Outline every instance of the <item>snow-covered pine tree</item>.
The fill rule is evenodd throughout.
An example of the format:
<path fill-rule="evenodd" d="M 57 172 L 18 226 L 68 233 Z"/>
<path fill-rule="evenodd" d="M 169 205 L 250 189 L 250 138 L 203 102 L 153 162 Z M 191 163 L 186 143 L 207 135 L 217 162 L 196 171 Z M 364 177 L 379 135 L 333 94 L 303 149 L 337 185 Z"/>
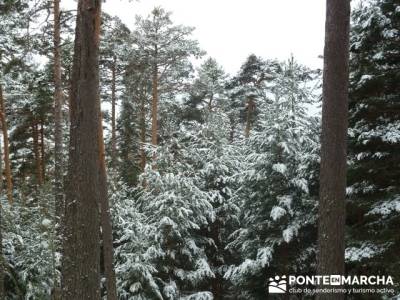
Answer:
<path fill-rule="evenodd" d="M 102 38 L 100 44 L 100 76 L 102 101 L 107 102 L 111 105 L 110 113 L 103 114 L 103 121 L 107 122 L 110 126 L 110 132 L 107 145 L 111 163 L 111 167 L 115 168 L 117 166 L 118 156 L 117 131 L 118 131 L 117 116 L 118 106 L 121 94 L 123 77 L 124 73 L 127 69 L 128 56 L 131 49 L 130 31 L 124 23 L 117 17 L 112 17 L 104 12 L 102 15 Z"/>
<path fill-rule="evenodd" d="M 152 104 L 151 111 L 152 117 L 151 142 L 155 147 L 158 143 L 159 128 L 162 128 L 159 121 L 159 100 L 164 96 L 171 98 L 171 94 L 181 89 L 185 86 L 186 80 L 192 69 L 189 57 L 199 57 L 202 53 L 196 40 L 190 39 L 194 28 L 180 25 L 174 25 L 171 19 L 171 13 L 166 11 L 160 7 L 156 7 L 147 18 L 137 17 L 136 24 L 136 29 L 133 34 L 134 43 L 139 50 L 142 56 L 147 57 L 149 65 L 151 69 L 152 81 Z"/>
<path fill-rule="evenodd" d="M 349 161 L 348 190 L 349 198 L 347 222 L 350 236 L 346 256 L 351 271 L 375 274 L 381 273 L 400 277 L 398 254 L 400 250 L 400 242 L 398 231 L 400 216 L 399 152 L 400 148 L 400 72 L 400 45 L 400 2 L 392 0 L 375 0 L 361 2 L 353 14 L 353 26 L 351 34 L 351 58 L 350 62 L 351 72 L 349 130 Z"/>
<path fill-rule="evenodd" d="M 267 99 L 259 103 L 259 114 L 257 123 L 249 138 L 242 141 L 244 168 L 237 177 L 239 187 L 237 194 L 240 211 L 241 228 L 232 233 L 229 248 L 237 252 L 241 260 L 226 272 L 225 277 L 231 279 L 237 288 L 237 296 L 241 299 L 264 299 L 267 295 L 267 276 L 279 273 L 306 273 L 311 271 L 314 252 L 315 232 L 315 200 L 316 168 L 318 160 L 318 122 L 307 114 L 305 105 L 313 100 L 310 71 L 291 60 L 279 65 L 274 74 L 273 86 L 269 88 Z"/>
<path fill-rule="evenodd" d="M 150 250 L 154 253 L 153 262 L 156 268 L 157 272 L 153 275 L 161 293 L 165 299 L 180 299 L 185 297 L 194 296 L 205 281 L 215 276 L 210 267 L 203 246 L 204 242 L 200 232 L 201 226 L 206 226 L 213 217 L 213 210 L 208 193 L 197 186 L 198 176 L 188 163 L 185 150 L 176 138 L 169 143 L 159 148 L 157 152 L 157 170 L 152 170 L 148 167 L 143 177 L 146 181 L 145 188 L 141 192 L 137 202 L 140 207 L 139 211 L 145 215 L 150 225 L 156 229 L 152 237 L 153 243 Z"/>

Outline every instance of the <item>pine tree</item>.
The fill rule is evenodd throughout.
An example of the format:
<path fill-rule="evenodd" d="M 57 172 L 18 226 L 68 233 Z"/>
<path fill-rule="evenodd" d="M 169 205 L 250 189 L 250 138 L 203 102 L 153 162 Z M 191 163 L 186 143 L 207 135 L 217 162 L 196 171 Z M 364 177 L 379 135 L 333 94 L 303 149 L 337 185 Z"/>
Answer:
<path fill-rule="evenodd" d="M 80 0 L 78 5 L 71 93 L 70 106 L 71 125 L 70 138 L 70 163 L 68 173 L 68 182 L 66 192 L 65 228 L 63 253 L 62 276 L 63 298 L 72 299 L 100 299 L 100 224 L 99 213 L 101 192 L 99 179 L 100 165 L 100 145 L 99 141 L 103 138 L 99 131 L 100 125 L 99 62 L 100 6 L 100 1 L 94 1 Z"/>
<path fill-rule="evenodd" d="M 346 0 L 333 1 L 327 0 L 326 14 L 324 62 L 323 87 L 322 125 L 321 148 L 320 187 L 318 242 L 318 275 L 344 274 L 344 257 L 345 245 L 344 241 L 345 211 L 346 167 L 346 143 L 348 104 L 349 50 L 350 3 Z M 344 299 L 344 294 L 319 294 L 317 299 Z"/>
<path fill-rule="evenodd" d="M 227 270 L 225 277 L 230 279 L 237 288 L 236 293 L 240 299 L 263 299 L 268 296 L 265 287 L 267 278 L 278 272 L 286 274 L 295 273 L 308 273 L 312 270 L 306 267 L 313 261 L 315 249 L 314 241 L 316 219 L 311 216 L 316 206 L 315 196 L 316 168 L 318 157 L 317 122 L 306 113 L 306 104 L 312 102 L 314 97 L 310 87 L 311 77 L 305 75 L 311 72 L 291 59 L 289 61 L 278 65 L 275 73 L 271 73 L 275 79 L 271 81 L 267 99 L 258 103 L 260 112 L 252 133 L 248 138 L 238 142 L 242 151 L 242 165 L 240 175 L 236 177 L 238 189 L 236 193 L 236 200 L 241 212 L 239 216 L 241 222 L 240 227 L 231 235 L 228 247 L 238 255 L 238 262 Z"/>
<path fill-rule="evenodd" d="M 60 220 L 62 219 L 64 207 L 63 198 L 63 158 L 62 119 L 62 104 L 63 100 L 61 54 L 61 23 L 60 0 L 53 0 L 53 39 L 54 47 L 53 51 L 54 67 L 54 137 L 54 165 L 56 166 L 54 170 L 54 183 L 55 201 L 57 208 L 57 214 Z"/>
<path fill-rule="evenodd" d="M 11 170 L 9 154 L 9 149 L 8 128 L 7 123 L 5 106 L 3 92 L 2 87 L 0 81 L 0 113 L 1 129 L 3 134 L 4 152 L 4 157 L 5 171 L 7 186 L 7 196 L 9 203 L 13 203 L 13 197 L 12 192 L 13 188 Z M 1 181 L 3 180 L 1 177 Z M 1 176 L 2 178 L 2 173 Z"/>
<path fill-rule="evenodd" d="M 142 54 L 148 58 L 151 69 L 152 79 L 152 104 L 151 111 L 152 117 L 151 142 L 154 147 L 158 144 L 159 124 L 159 99 L 163 94 L 174 91 L 178 91 L 191 70 L 191 66 L 187 58 L 193 56 L 198 57 L 201 53 L 197 41 L 190 39 L 192 33 L 194 28 L 177 25 L 173 25 L 170 17 L 171 13 L 165 11 L 164 9 L 158 7 L 154 9 L 149 17 L 145 19 L 138 17 L 136 23 L 137 29 L 134 33 L 134 41 Z"/>
<path fill-rule="evenodd" d="M 122 82 L 122 75 L 126 67 L 131 45 L 130 36 L 130 30 L 122 22 L 119 18 L 110 16 L 104 13 L 103 12 L 102 31 L 102 37 L 100 47 L 100 79 L 102 91 L 101 94 L 103 101 L 111 102 L 111 128 L 110 151 L 111 165 L 114 169 L 117 164 L 118 153 L 117 144 L 117 108 Z"/>
<path fill-rule="evenodd" d="M 273 75 L 277 66 L 277 61 L 266 61 L 261 58 L 253 54 L 251 54 L 242 65 L 238 74 L 234 77 L 228 87 L 232 90 L 232 95 L 233 99 L 238 99 L 242 109 L 240 113 L 242 122 L 244 123 L 244 137 L 249 137 L 251 129 L 254 123 L 258 112 L 257 103 L 259 101 L 263 101 L 266 97 L 265 93 L 268 82 L 273 79 Z"/>
<path fill-rule="evenodd" d="M 349 198 L 347 223 L 350 237 L 347 244 L 346 255 L 349 270 L 356 274 L 361 273 L 374 274 L 382 272 L 398 276 L 399 264 L 395 254 L 399 251 L 400 241 L 397 235 L 400 187 L 398 181 L 400 116 L 399 109 L 399 101 L 400 89 L 398 84 L 399 78 L 400 57 L 398 28 L 400 23 L 400 7 L 398 1 L 381 0 L 362 3 L 353 13 L 353 25 L 351 33 L 350 87 L 349 146 L 349 159 L 348 190 Z"/>

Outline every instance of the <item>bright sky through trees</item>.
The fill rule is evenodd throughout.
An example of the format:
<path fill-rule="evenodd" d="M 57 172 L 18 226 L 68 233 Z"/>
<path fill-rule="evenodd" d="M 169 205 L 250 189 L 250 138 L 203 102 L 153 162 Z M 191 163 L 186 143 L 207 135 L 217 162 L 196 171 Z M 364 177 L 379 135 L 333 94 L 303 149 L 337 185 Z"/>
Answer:
<path fill-rule="evenodd" d="M 109 0 L 104 3 L 103 10 L 108 13 L 119 16 L 125 24 L 132 28 L 135 20 L 134 16 L 138 14 L 146 16 L 156 6 L 161 6 L 168 11 L 173 11 L 172 19 L 175 23 L 196 27 L 194 35 L 208 55 L 214 57 L 231 74 L 236 72 L 245 58 L 251 53 L 265 57 L 283 59 L 287 59 L 292 53 L 298 61 L 312 68 L 322 68 L 322 59 L 317 57 L 323 53 L 324 31 L 325 1 L 317 0 L 300 1 L 296 0 L 251 0 L 247 1 L 231 0 L 150 0 L 133 1 L 123 0 Z M 76 2 L 72 0 L 63 0 L 61 4 L 65 7 L 72 8 L 76 7 Z"/>

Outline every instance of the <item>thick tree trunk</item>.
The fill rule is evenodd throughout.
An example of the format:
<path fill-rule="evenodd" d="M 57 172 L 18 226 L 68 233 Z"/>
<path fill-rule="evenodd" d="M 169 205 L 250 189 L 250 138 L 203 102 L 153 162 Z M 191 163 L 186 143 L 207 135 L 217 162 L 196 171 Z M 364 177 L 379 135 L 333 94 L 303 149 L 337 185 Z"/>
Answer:
<path fill-rule="evenodd" d="M 64 221 L 65 231 L 63 247 L 62 284 L 63 299 L 90 299 L 97 300 L 101 299 L 100 290 L 100 223 L 99 219 L 100 199 L 99 172 L 99 128 L 100 124 L 99 69 L 98 61 L 99 57 L 99 43 L 101 0 L 80 0 L 78 3 L 77 20 L 70 105 L 71 122 L 70 133 L 70 150 L 67 188 L 66 193 L 66 205 Z"/>
<path fill-rule="evenodd" d="M 101 219 L 103 254 L 104 268 L 105 272 L 107 296 L 107 300 L 117 300 L 116 279 L 113 262 L 113 243 L 112 226 L 110 210 L 108 199 L 107 179 L 105 159 L 105 155 L 103 135 L 103 129 L 100 121 L 99 132 L 99 179 L 100 197 Z M 102 119 L 100 111 L 100 120 Z"/>
<path fill-rule="evenodd" d="M 326 31 L 324 57 L 322 126 L 321 152 L 320 185 L 319 221 L 318 246 L 318 275 L 337 275 L 344 274 L 345 270 L 344 258 L 345 244 L 344 238 L 345 216 L 346 163 L 348 96 L 349 33 L 350 13 L 350 0 L 327 0 Z M 317 299 L 343 299 L 345 295 L 333 294 L 320 294 Z"/>
<path fill-rule="evenodd" d="M 253 116 L 254 108 L 255 110 L 255 104 L 253 99 L 251 98 L 249 98 L 247 104 L 246 122 L 245 133 L 245 138 L 248 138 L 250 134 L 251 129 L 251 125 Z"/>
<path fill-rule="evenodd" d="M 144 172 L 146 164 L 146 155 L 145 151 L 144 146 L 146 142 L 146 119 L 145 121 L 146 114 L 145 101 L 144 97 L 141 97 L 140 104 L 140 165 L 142 172 Z"/>
<path fill-rule="evenodd" d="M 8 130 L 6 118 L 5 105 L 5 100 L 4 100 L 2 87 L 0 82 L 0 117 L 1 127 L 3 134 L 4 162 L 5 172 L 7 187 L 7 197 L 10 204 L 14 203 L 13 202 L 13 197 L 12 192 L 13 188 L 12 179 L 11 168 L 9 156 L 9 147 Z"/>
<path fill-rule="evenodd" d="M 53 16 L 54 20 L 53 27 L 54 59 L 54 88 L 55 86 L 54 95 L 54 161 L 55 165 L 54 176 L 54 191 L 55 201 L 56 217 L 61 220 L 63 213 L 63 170 L 64 170 L 62 133 L 62 107 L 63 95 L 62 86 L 61 69 L 60 24 L 60 0 L 54 0 Z"/>
<path fill-rule="evenodd" d="M 111 125 L 112 129 L 111 144 L 111 152 L 112 166 L 114 167 L 116 166 L 117 154 L 116 130 L 116 66 L 117 62 L 116 61 L 117 59 L 114 55 L 111 69 L 112 73 L 112 102 L 112 114 Z"/>

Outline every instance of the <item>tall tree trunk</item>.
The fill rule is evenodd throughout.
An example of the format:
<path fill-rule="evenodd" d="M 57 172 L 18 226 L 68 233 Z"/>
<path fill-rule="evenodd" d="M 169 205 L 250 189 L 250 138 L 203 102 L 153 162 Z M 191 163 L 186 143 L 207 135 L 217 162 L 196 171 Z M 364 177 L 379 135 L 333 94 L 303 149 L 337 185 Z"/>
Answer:
<path fill-rule="evenodd" d="M 152 133 L 152 137 L 151 141 L 153 146 L 157 146 L 158 140 L 158 88 L 158 67 L 156 63 L 153 67 L 152 82 Z"/>
<path fill-rule="evenodd" d="M 144 146 L 146 142 L 146 122 L 145 118 L 146 116 L 145 97 L 141 97 L 140 104 L 140 165 L 142 172 L 144 172 L 146 164 L 146 155 L 145 151 Z"/>
<path fill-rule="evenodd" d="M 245 138 L 248 138 L 250 134 L 251 126 L 253 115 L 254 110 L 255 108 L 255 104 L 253 99 L 251 98 L 249 98 L 247 104 L 246 122 L 245 133 Z"/>
<path fill-rule="evenodd" d="M 13 188 L 12 179 L 11 168 L 9 156 L 9 147 L 8 130 L 6 118 L 5 105 L 5 100 L 4 100 L 2 87 L 0 82 L 0 117 L 1 127 L 3 134 L 4 157 L 5 174 L 6 178 L 7 188 L 7 195 L 8 201 L 11 205 L 13 202 L 13 197 L 12 192 Z"/>
<path fill-rule="evenodd" d="M 2 221 L 3 223 L 2 214 L 2 205 L 0 202 L 0 300 L 4 300 L 5 298 L 4 276 L 5 272 L 5 264 L 3 252 L 2 233 L 2 228 L 3 226 Z M 1 162 L 1 158 L 0 160 Z M 0 169 L 1 171 L 1 167 Z"/>
<path fill-rule="evenodd" d="M 2 142 L 0 138 L 0 195 L 2 195 L 3 191 L 3 161 L 2 156 L 3 158 L 2 147 L 1 142 Z M 0 128 L 1 130 L 1 126 Z"/>
<path fill-rule="evenodd" d="M 3 300 L 5 297 L 4 283 L 5 265 L 3 253 L 2 232 L 3 225 L 2 224 L 2 204 L 0 201 L 0 300 Z M 3 190 L 3 170 L 2 151 L 2 146 L 0 142 L 0 194 L 2 194 Z"/>
<path fill-rule="evenodd" d="M 100 222 L 99 218 L 100 200 L 99 171 L 99 128 L 100 124 L 99 67 L 99 41 L 101 0 L 79 0 L 78 4 L 72 81 L 70 105 L 71 124 L 70 129 L 70 147 L 68 175 L 68 181 L 66 191 L 66 205 L 64 221 L 65 228 L 62 271 L 62 287 L 63 299 L 90 299 L 97 300 L 101 299 L 100 290 Z"/>
<path fill-rule="evenodd" d="M 33 118 L 32 124 L 32 128 L 33 146 L 33 150 L 35 158 L 36 178 L 36 182 L 39 187 L 43 184 L 42 171 L 41 157 L 40 153 L 39 136 L 39 131 L 37 121 Z"/>
<path fill-rule="evenodd" d="M 40 138 L 40 148 L 41 156 L 40 154 L 41 160 L 41 175 L 43 183 L 44 183 L 45 179 L 45 171 L 46 167 L 45 162 L 45 150 L 44 131 L 44 124 L 43 126 L 44 121 L 42 120 L 40 124 L 40 132 L 39 130 Z"/>
<path fill-rule="evenodd" d="M 210 224 L 210 230 L 211 238 L 215 244 L 215 251 L 214 255 L 211 259 L 211 263 L 215 269 L 219 270 L 222 265 L 221 258 L 223 249 L 221 237 L 221 222 L 217 217 L 214 222 Z M 211 289 L 215 300 L 222 300 L 224 297 L 224 279 L 220 272 L 215 272 L 215 278 L 212 279 L 211 284 Z"/>
<path fill-rule="evenodd" d="M 53 16 L 54 20 L 53 27 L 54 59 L 54 88 L 55 86 L 54 95 L 54 161 L 55 165 L 54 176 L 54 188 L 55 204 L 56 216 L 60 222 L 63 214 L 63 169 L 64 171 L 62 132 L 62 104 L 63 98 L 61 70 L 61 66 L 60 27 L 61 29 L 60 20 L 60 0 L 54 0 Z"/>
<path fill-rule="evenodd" d="M 153 146 L 157 146 L 158 142 L 158 67 L 157 63 L 153 66 L 152 83 L 152 124 L 151 141 Z M 156 155 L 154 152 L 153 159 L 152 168 L 155 169 L 156 167 Z M 157 46 L 156 48 L 156 53 L 157 51 Z"/>
<path fill-rule="evenodd" d="M 112 73 L 112 102 L 112 121 L 111 119 L 112 133 L 111 141 L 112 147 L 111 157 L 112 161 L 112 166 L 115 167 L 116 165 L 117 154 L 116 129 L 116 71 L 117 59 L 114 55 L 111 69 Z"/>
<path fill-rule="evenodd" d="M 103 253 L 103 257 L 106 281 L 107 300 L 117 300 L 116 279 L 113 262 L 113 243 L 112 226 L 110 210 L 108 199 L 107 179 L 105 159 L 105 155 L 102 124 L 100 121 L 99 132 L 99 177 L 100 197 L 101 219 Z M 100 111 L 100 120 L 102 119 Z"/>
<path fill-rule="evenodd" d="M 345 270 L 344 258 L 345 244 L 344 238 L 345 216 L 346 161 L 348 99 L 349 51 L 350 0 L 327 0 L 326 27 L 324 58 L 323 91 L 322 124 L 320 184 L 319 222 L 318 245 L 318 275 L 336 275 L 344 274 Z M 344 295 L 334 294 L 319 294 L 317 299 L 343 299 Z"/>

